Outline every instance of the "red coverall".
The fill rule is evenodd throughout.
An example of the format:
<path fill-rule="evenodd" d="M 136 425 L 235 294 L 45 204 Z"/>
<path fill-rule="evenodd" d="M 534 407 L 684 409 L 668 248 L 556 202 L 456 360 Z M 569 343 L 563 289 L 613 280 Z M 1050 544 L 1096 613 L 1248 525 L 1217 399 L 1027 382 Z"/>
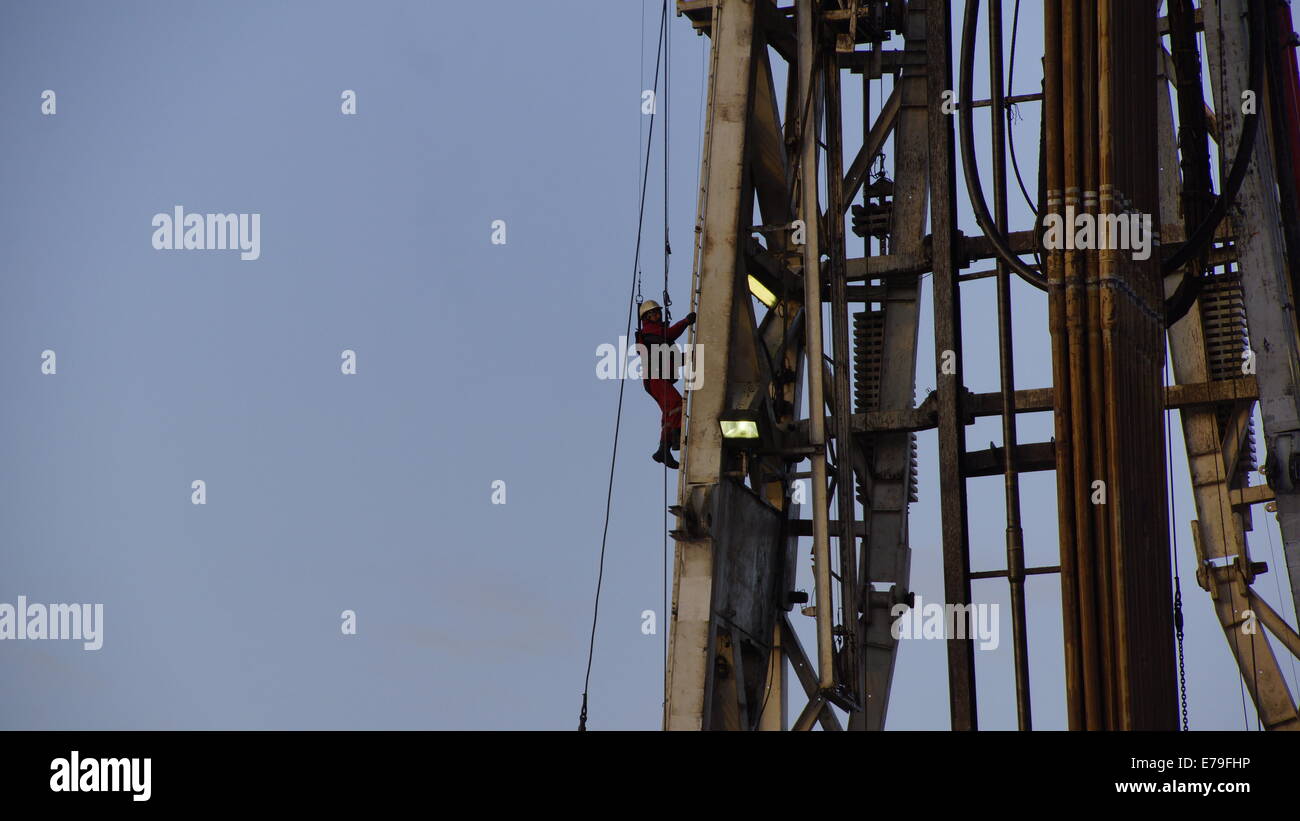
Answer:
<path fill-rule="evenodd" d="M 673 378 L 651 378 L 651 361 L 655 361 L 653 345 L 672 344 L 683 333 L 689 323 L 689 317 L 666 328 L 663 322 L 644 321 L 636 334 L 636 342 L 647 347 L 642 363 L 643 384 L 647 392 L 656 400 L 662 411 L 661 442 L 666 442 L 675 447 L 680 441 L 680 432 L 682 424 L 682 397 L 673 384 L 676 380 L 675 370 L 669 375 Z"/>

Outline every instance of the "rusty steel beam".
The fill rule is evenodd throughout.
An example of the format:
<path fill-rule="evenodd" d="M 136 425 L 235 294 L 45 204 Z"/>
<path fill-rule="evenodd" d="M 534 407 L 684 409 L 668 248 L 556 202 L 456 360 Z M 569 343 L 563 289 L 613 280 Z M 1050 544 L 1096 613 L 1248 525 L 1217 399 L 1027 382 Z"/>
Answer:
<path fill-rule="evenodd" d="M 944 93 L 953 88 L 951 0 L 926 0 L 926 47 L 929 166 L 932 241 L 937 394 L 938 398 L 939 474 L 945 598 L 949 605 L 968 605 L 971 600 L 969 542 L 966 486 L 960 470 L 966 448 L 962 406 L 963 380 L 960 303 L 957 276 L 961 266 L 955 228 L 957 223 L 954 135 L 951 119 L 943 109 Z M 974 642 L 969 638 L 950 637 L 947 642 L 950 715 L 952 730 L 977 730 Z M 945 351 L 953 353 L 954 373 L 944 373 L 942 365 Z"/>
<path fill-rule="evenodd" d="M 1002 431 L 1006 554 L 1010 595 L 1017 717 L 1019 730 L 1032 730 L 1026 614 L 1023 531 L 1021 520 L 1015 390 L 1011 290 L 1011 269 L 1000 259 L 996 263 L 997 281 L 997 313 Z M 1003 84 L 1001 0 L 989 0 L 989 78 L 992 91 L 991 122 L 993 150 L 994 223 L 999 233 L 1005 233 L 1008 224 L 1006 152 L 1007 128 Z M 1053 448 L 1051 463 L 1056 459 Z"/>
<path fill-rule="evenodd" d="M 827 274 L 831 291 L 831 327 L 833 370 L 833 434 L 838 446 L 834 475 L 838 520 L 829 530 L 837 538 L 842 616 L 840 629 L 844 638 L 838 660 L 844 682 L 858 701 L 867 686 L 863 638 L 865 626 L 860 616 L 859 603 L 862 591 L 859 582 L 854 498 L 855 494 L 853 463 L 848 451 L 854 447 L 851 431 L 849 326 L 844 221 L 839 219 L 826 219 L 828 260 Z M 824 48 L 821 67 L 824 89 L 827 194 L 827 214 L 842 215 L 847 209 L 843 178 L 842 119 L 840 92 L 840 70 L 835 61 L 833 50 Z"/>

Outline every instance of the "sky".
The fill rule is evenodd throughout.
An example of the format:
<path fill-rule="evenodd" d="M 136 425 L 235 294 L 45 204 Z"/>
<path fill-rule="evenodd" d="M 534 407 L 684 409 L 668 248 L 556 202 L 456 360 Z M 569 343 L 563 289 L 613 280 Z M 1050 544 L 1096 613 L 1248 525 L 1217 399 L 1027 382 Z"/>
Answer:
<path fill-rule="evenodd" d="M 0 260 L 0 602 L 102 603 L 103 647 L 89 652 L 77 641 L 0 641 L 0 728 L 25 729 L 573 729 L 581 700 L 620 382 L 596 378 L 597 350 L 624 333 L 633 270 L 640 175 L 649 121 L 640 111 L 642 90 L 652 86 L 659 4 L 645 1 L 532 3 L 510 0 L 486 21 L 474 3 L 97 3 L 51 1 L 0 6 Z M 657 729 L 662 721 L 663 470 L 648 458 L 657 443 L 658 411 L 637 383 L 625 383 L 589 708 L 592 729 Z M 707 41 L 671 13 L 669 273 L 678 317 L 688 300 Z M 1242 728 L 1239 682 L 1208 598 L 1192 581 L 1186 473 L 1175 441 L 1190 715 L 1194 729 Z M 946 729 L 948 716 L 943 642 L 911 641 L 900 648 L 888 728 Z M 1035 727 L 1064 727 L 1058 581 L 1040 576 L 1028 581 Z M 155 249 L 153 219 L 181 205 L 185 213 L 260 214 L 259 258 L 233 250 Z M 934 432 L 920 434 L 920 502 L 912 507 L 913 590 L 929 602 L 942 600 Z M 1017 385 L 1048 386 L 1045 315 L 1033 290 L 1017 288 Z M 1009 640 L 978 658 L 980 726 L 1012 729 L 1015 719 Z M 1003 550 L 1001 483 L 995 478 L 971 481 L 972 566 L 996 569 Z M 1022 479 L 1028 564 L 1055 564 L 1054 488 L 1050 472 Z M 641 265 L 647 298 L 662 289 L 663 199 L 653 174 Z M 967 351 L 995 344 L 990 280 L 963 287 Z M 1016 93 L 1033 90 L 1042 20 L 1027 7 Z M 921 311 L 918 401 L 933 387 L 929 287 Z M 1023 170 L 1036 169 L 1037 113 L 1027 107 L 1015 133 Z M 996 390 L 996 358 L 968 357 L 968 388 Z M 1047 440 L 1050 415 L 1022 418 L 1021 442 Z M 971 449 L 1001 438 L 995 418 L 967 431 Z M 976 600 L 1006 604 L 1005 583 L 980 581 Z M 964 192 L 959 192 L 961 229 L 976 233 Z M 1029 211 L 1013 196 L 1012 224 L 1026 225 Z M 643 610 L 657 611 L 657 633 L 643 634 Z M 55 114 L 42 114 L 43 91 L 55 92 Z M 813 620 L 794 615 L 808 648 Z M 343 92 L 354 91 L 356 114 L 343 114 Z M 356 373 L 344 373 L 344 351 L 355 353 Z M 662 163 L 657 133 L 650 166 Z"/>

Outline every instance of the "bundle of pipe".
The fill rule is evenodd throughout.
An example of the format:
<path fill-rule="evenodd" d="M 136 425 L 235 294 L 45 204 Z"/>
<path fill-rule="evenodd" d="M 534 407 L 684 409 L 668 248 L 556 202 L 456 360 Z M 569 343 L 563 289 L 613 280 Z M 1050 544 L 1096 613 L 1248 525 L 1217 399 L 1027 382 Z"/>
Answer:
<path fill-rule="evenodd" d="M 1093 248 L 1076 248 L 1072 236 L 1048 249 L 1047 258 L 1055 394 L 1058 494 L 1068 714 L 1071 729 L 1176 729 L 1177 714 L 1163 440 L 1163 295 L 1158 244 L 1152 239 L 1149 257 L 1137 260 L 1132 235 L 1126 247 L 1097 247 L 1107 232 L 1098 216 L 1140 214 L 1138 225 L 1160 226 L 1157 180 L 1156 4 L 1123 0 L 1048 0 L 1045 5 L 1045 142 L 1048 213 L 1061 216 L 1064 233 L 1076 232 L 1070 215 L 1082 215 L 1077 224 L 1093 223 Z"/>

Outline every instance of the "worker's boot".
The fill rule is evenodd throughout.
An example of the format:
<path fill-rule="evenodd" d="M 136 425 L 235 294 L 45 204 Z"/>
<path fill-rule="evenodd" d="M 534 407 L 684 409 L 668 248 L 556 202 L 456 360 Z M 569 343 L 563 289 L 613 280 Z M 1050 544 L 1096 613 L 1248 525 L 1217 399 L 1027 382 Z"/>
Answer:
<path fill-rule="evenodd" d="M 681 466 L 673 456 L 669 448 L 669 444 L 666 440 L 661 442 L 660 447 L 652 456 L 655 461 L 663 463 L 669 468 L 673 469 L 677 469 Z"/>

